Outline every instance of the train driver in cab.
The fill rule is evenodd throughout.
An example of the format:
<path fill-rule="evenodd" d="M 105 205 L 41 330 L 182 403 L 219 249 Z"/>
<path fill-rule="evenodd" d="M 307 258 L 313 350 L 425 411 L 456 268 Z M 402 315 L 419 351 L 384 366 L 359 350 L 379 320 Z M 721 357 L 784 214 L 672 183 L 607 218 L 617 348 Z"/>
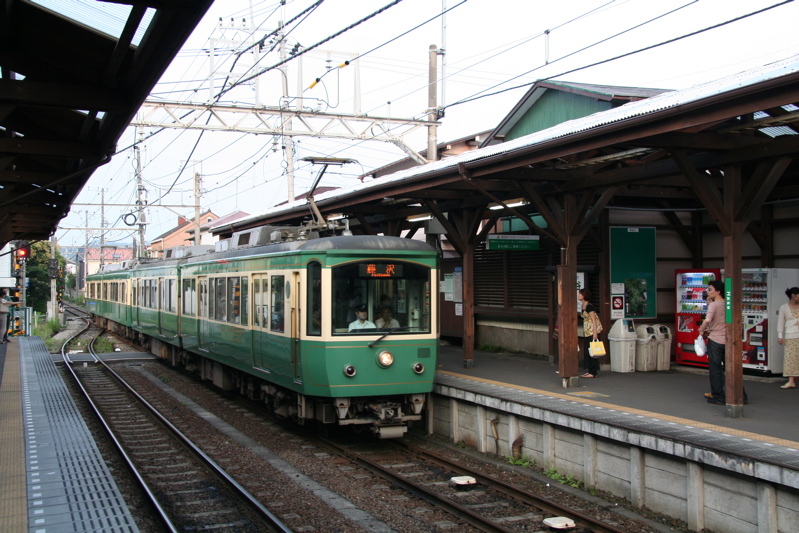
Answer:
<path fill-rule="evenodd" d="M 349 325 L 349 330 L 350 332 L 355 330 L 372 328 L 373 329 L 375 328 L 375 324 L 368 320 L 367 321 L 367 317 L 368 309 L 366 305 L 362 304 L 355 308 L 356 319 Z"/>
<path fill-rule="evenodd" d="M 392 308 L 389 306 L 384 306 L 381 311 L 381 317 L 376 320 L 376 324 L 378 328 L 389 329 L 393 329 L 401 327 L 399 323 L 393 316 Z"/>

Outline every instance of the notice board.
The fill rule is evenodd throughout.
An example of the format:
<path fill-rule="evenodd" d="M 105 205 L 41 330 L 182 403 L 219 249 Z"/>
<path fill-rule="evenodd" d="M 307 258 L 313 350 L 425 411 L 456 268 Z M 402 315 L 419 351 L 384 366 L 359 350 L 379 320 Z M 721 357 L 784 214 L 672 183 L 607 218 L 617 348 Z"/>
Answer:
<path fill-rule="evenodd" d="M 618 296 L 615 291 L 623 289 L 624 303 L 624 318 L 656 318 L 657 312 L 656 263 L 656 228 L 638 227 L 611 227 L 610 232 L 610 269 L 612 296 Z"/>

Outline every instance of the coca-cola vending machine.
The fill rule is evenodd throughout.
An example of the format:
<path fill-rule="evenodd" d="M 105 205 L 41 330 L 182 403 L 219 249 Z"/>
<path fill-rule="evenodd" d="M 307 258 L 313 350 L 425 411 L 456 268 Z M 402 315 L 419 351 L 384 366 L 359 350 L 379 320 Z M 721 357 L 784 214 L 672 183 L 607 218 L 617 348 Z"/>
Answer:
<path fill-rule="evenodd" d="M 789 288 L 799 286 L 799 269 L 771 268 L 743 269 L 741 282 L 743 326 L 742 347 L 743 368 L 767 374 L 779 374 L 783 373 L 784 347 L 778 343 L 778 334 L 777 329 L 779 308 L 788 301 L 785 291 Z"/>
<path fill-rule="evenodd" d="M 708 367 L 707 355 L 698 356 L 694 349 L 694 342 L 698 335 L 698 329 L 707 312 L 706 291 L 709 281 L 721 279 L 721 269 L 679 269 L 675 270 L 676 318 L 674 339 L 677 364 L 681 364 Z"/>

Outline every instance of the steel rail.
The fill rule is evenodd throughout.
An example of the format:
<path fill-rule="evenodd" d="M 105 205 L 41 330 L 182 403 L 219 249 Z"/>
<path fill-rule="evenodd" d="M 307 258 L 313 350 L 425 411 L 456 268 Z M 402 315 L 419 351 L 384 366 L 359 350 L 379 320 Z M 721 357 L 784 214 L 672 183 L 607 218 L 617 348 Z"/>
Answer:
<path fill-rule="evenodd" d="M 152 415 L 189 451 L 205 465 L 218 479 L 226 484 L 241 500 L 245 502 L 252 511 L 256 513 L 272 532 L 292 533 L 291 529 L 265 507 L 230 475 L 166 418 L 151 404 L 136 391 L 118 374 L 99 357 L 93 349 L 94 338 L 89 345 L 89 351 L 93 358 L 128 392 L 136 398 L 140 404 Z M 148 495 L 153 493 L 147 488 Z"/>
<path fill-rule="evenodd" d="M 418 447 L 406 442 L 391 442 L 391 445 L 395 446 L 444 468 L 473 477 L 482 484 L 524 503 L 556 516 L 565 516 L 574 520 L 578 527 L 590 527 L 592 531 L 599 533 L 624 533 L 626 531 L 600 521 L 592 517 L 546 498 L 529 492 L 515 486 L 485 475 L 477 470 L 452 461 L 438 454 Z"/>

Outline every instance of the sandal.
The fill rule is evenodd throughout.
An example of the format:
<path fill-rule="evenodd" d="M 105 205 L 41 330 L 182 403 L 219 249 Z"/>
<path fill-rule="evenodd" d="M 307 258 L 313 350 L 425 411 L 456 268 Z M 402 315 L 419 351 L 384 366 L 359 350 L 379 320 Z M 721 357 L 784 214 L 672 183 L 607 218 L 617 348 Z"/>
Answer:
<path fill-rule="evenodd" d="M 589 373 L 586 373 L 579 377 L 586 378 L 595 378 L 596 376 Z"/>

